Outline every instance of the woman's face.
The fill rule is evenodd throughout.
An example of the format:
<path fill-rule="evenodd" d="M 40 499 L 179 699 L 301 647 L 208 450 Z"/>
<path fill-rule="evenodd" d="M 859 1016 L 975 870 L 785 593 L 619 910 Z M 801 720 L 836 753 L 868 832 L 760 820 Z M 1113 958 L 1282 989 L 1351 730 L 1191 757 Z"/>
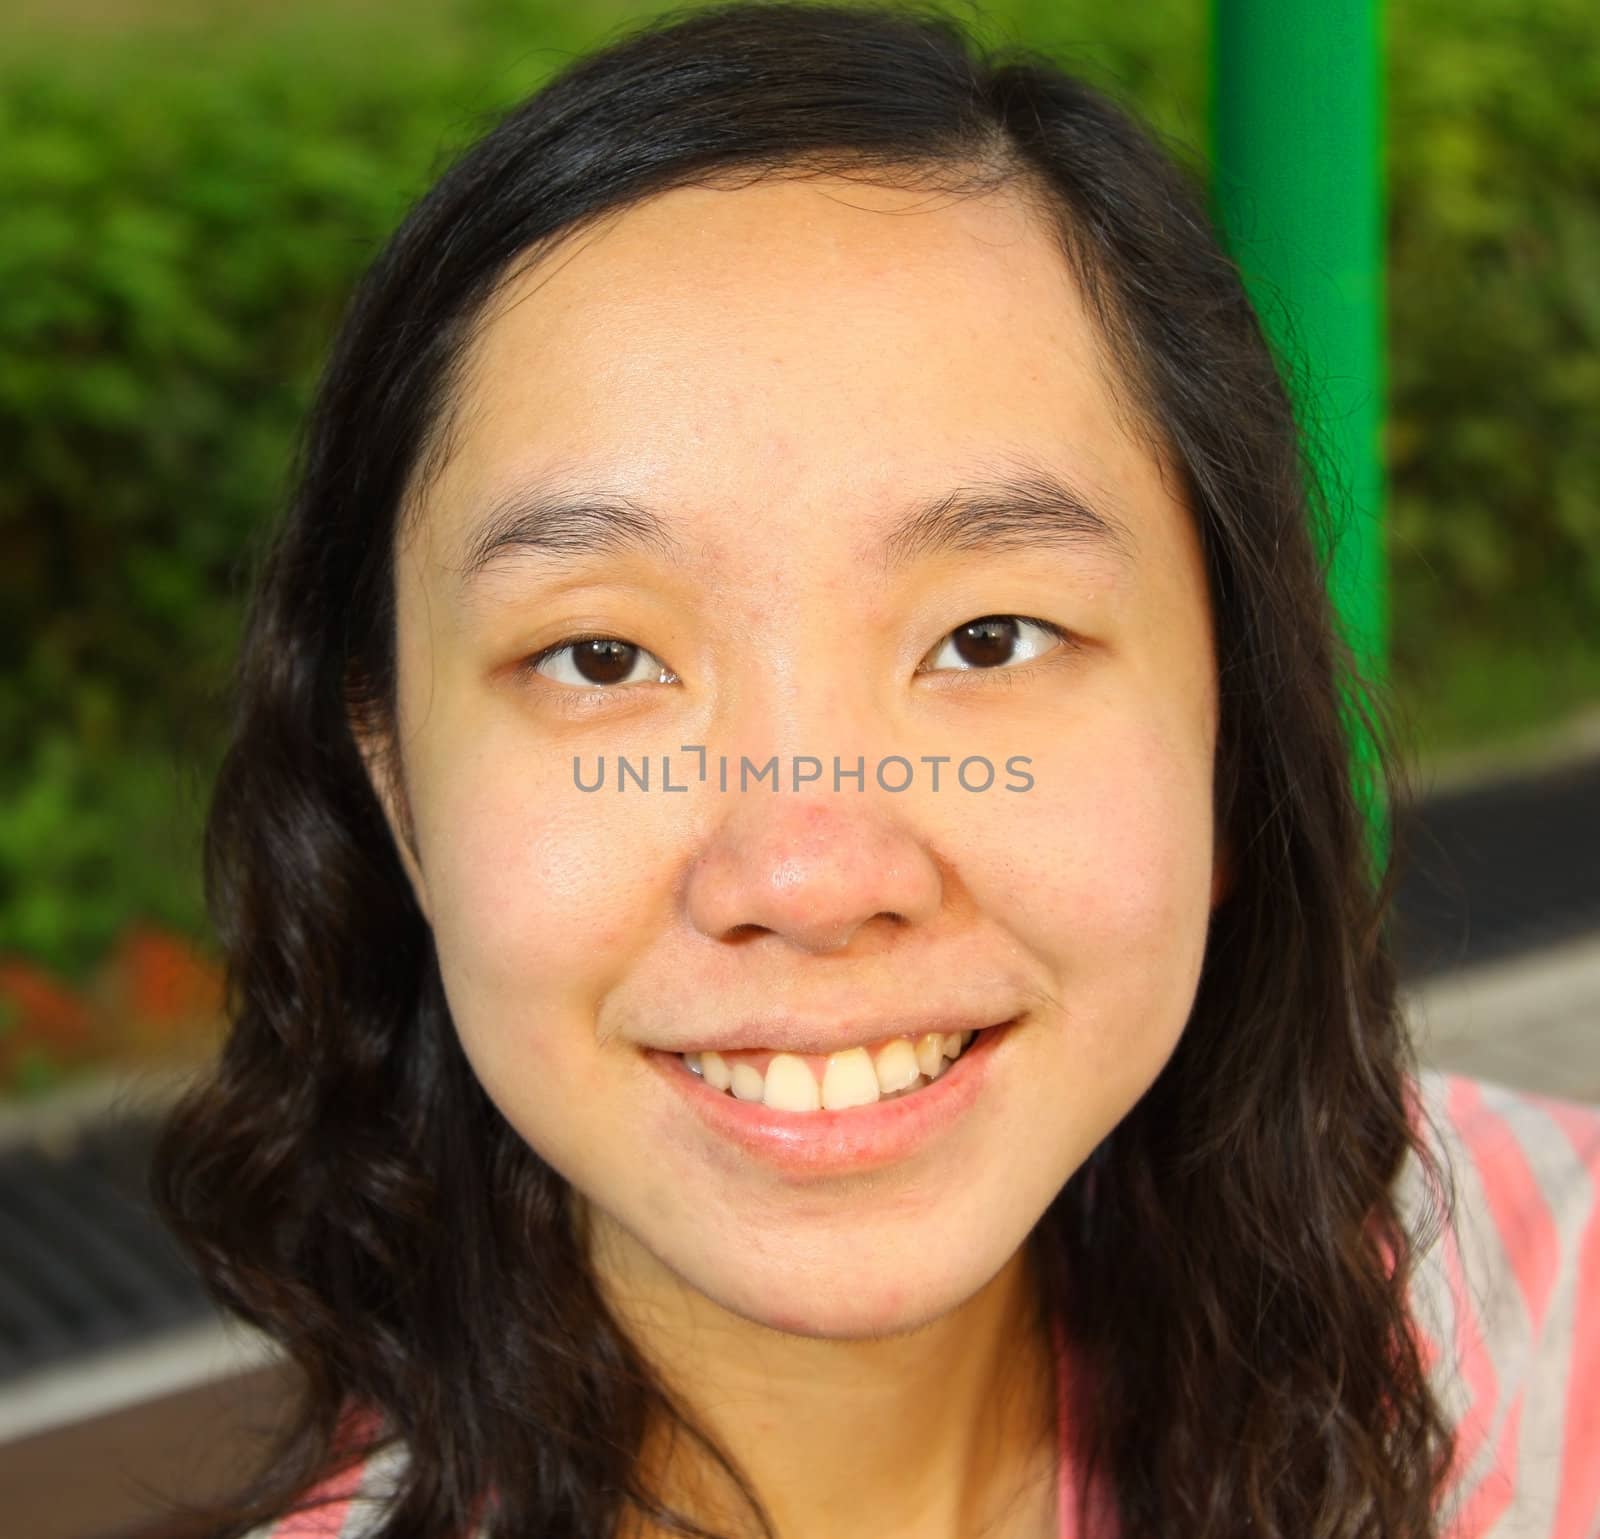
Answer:
<path fill-rule="evenodd" d="M 960 198 L 831 180 L 772 180 L 738 190 L 680 189 L 653 198 L 548 251 L 494 303 L 463 378 L 449 456 L 396 549 L 401 758 L 416 847 L 403 858 L 433 932 L 449 1006 L 471 1066 L 509 1123 L 575 1187 L 617 1273 L 676 1278 L 733 1314 L 790 1332 L 846 1338 L 913 1328 L 967 1301 L 1015 1255 L 1051 1198 L 1144 1092 L 1173 1050 L 1191 1008 L 1221 869 L 1211 816 L 1217 685 L 1202 553 L 1178 490 L 1118 420 L 1089 318 L 1053 237 L 1012 191 Z M 713 1093 L 668 1054 L 724 1040 L 750 1047 L 869 1044 L 939 1018 L 1011 1019 L 986 1054 L 897 1102 L 813 1115 L 866 1118 L 944 1096 L 902 1144 L 803 1141 L 786 1154 L 702 1118 L 689 1098 Z M 572 648 L 525 667 L 542 650 L 598 635 L 639 650 Z M 1069 487 L 1104 523 L 1052 500 Z"/>

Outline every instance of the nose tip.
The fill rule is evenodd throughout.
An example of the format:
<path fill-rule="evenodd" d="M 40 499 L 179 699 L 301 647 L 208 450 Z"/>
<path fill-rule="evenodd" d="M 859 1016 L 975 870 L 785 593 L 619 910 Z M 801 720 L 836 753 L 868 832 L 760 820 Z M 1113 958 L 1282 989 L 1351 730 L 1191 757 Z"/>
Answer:
<path fill-rule="evenodd" d="M 845 949 L 864 928 L 875 923 L 898 927 L 923 921 L 937 913 L 942 895 L 942 879 L 932 854 L 909 830 L 880 810 L 834 808 L 809 799 L 786 807 L 771 804 L 738 815 L 722 828 L 693 869 L 686 899 L 695 927 L 715 939 L 736 940 L 770 931 L 803 951 L 824 954 Z"/>

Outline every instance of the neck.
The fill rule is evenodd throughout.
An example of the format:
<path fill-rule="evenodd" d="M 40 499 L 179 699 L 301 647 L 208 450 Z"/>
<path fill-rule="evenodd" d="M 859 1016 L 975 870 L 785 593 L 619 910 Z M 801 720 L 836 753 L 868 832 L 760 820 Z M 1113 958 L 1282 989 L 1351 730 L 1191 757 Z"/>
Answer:
<path fill-rule="evenodd" d="M 948 1314 L 896 1335 L 846 1340 L 791 1335 L 730 1313 L 665 1273 L 659 1262 L 612 1230 L 595 1247 L 596 1272 L 619 1323 L 655 1367 L 665 1386 L 743 1475 L 785 1539 L 1055 1539 L 1058 1466 L 1054 1354 L 1026 1244 L 979 1292 Z M 727 1476 L 692 1439 L 663 1429 L 653 1436 L 642 1463 L 648 1491 L 707 1526 L 738 1527 L 751 1516 Z M 628 1539 L 655 1539 L 656 1529 L 636 1529 Z"/>

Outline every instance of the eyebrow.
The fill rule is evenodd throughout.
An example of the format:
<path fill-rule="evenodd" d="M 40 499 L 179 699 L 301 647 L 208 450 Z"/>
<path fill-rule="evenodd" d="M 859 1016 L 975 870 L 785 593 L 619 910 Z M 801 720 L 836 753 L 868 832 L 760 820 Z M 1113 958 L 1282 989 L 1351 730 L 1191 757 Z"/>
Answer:
<path fill-rule="evenodd" d="M 1023 471 L 970 480 L 950 491 L 903 506 L 881 537 L 876 553 L 885 576 L 938 556 L 1052 548 L 1098 552 L 1131 569 L 1137 545 L 1127 524 L 1106 507 L 1098 506 L 1057 472 L 1031 467 Z M 579 493 L 535 485 L 514 489 L 497 500 L 472 528 L 455 571 L 458 591 L 465 594 L 488 568 L 514 556 L 533 556 L 556 568 L 608 556 L 653 553 L 672 565 L 686 561 L 689 550 L 667 518 L 629 497 L 607 493 Z"/>

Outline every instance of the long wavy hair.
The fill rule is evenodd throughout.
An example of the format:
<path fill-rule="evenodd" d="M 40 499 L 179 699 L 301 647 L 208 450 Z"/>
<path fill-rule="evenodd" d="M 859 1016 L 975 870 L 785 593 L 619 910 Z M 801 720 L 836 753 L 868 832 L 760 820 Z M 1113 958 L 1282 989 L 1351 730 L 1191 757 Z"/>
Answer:
<path fill-rule="evenodd" d="M 499 286 L 560 234 L 682 184 L 833 172 L 889 183 L 1024 190 L 1051 224 L 1109 352 L 1126 417 L 1180 477 L 1204 548 L 1221 677 L 1215 812 L 1233 850 L 1232 889 L 1213 915 L 1192 1018 L 1156 1082 L 1061 1189 L 1030 1235 L 1045 1305 L 1097 1395 L 1082 1417 L 1082 1463 L 1110 1494 L 1122 1535 L 1193 1539 L 1432 1536 L 1455 1445 L 1407 1306 L 1408 1282 L 1449 1201 L 1409 1214 L 1397 1194 L 1408 1157 L 1449 1187 L 1418 1127 L 1411 1049 L 1399 1015 L 1388 921 L 1398 848 L 1371 837 L 1354 763 L 1392 814 L 1406 792 L 1387 697 L 1363 675 L 1329 602 L 1325 558 L 1339 535 L 1277 360 L 1206 214 L 1199 174 L 1127 109 L 1048 59 L 1014 46 L 990 52 L 939 10 L 746 1 L 668 14 L 579 59 L 497 123 L 419 200 L 362 278 L 340 326 L 297 452 L 293 497 L 255 580 L 235 681 L 231 737 L 209 808 L 204 855 L 207 901 L 227 958 L 229 1034 L 216 1062 L 167 1116 L 152 1172 L 153 1199 L 221 1305 L 279 1341 L 294 1366 L 294 1417 L 259 1473 L 223 1504 L 179 1507 L 194 1531 L 225 1539 L 293 1510 L 315 1482 L 389 1445 L 407 1453 L 382 1539 L 458 1539 L 480 1520 L 491 1539 L 597 1539 L 645 1518 L 666 1532 L 714 1534 L 649 1490 L 642 1451 L 653 1428 L 687 1434 L 730 1477 L 768 1536 L 772 1521 L 734 1463 L 666 1390 L 605 1305 L 571 1227 L 570 1190 L 494 1109 L 457 1044 L 432 943 L 369 781 L 352 724 L 392 747 L 397 655 L 391 559 L 399 519 L 450 446 L 450 410 L 466 352 Z"/>

